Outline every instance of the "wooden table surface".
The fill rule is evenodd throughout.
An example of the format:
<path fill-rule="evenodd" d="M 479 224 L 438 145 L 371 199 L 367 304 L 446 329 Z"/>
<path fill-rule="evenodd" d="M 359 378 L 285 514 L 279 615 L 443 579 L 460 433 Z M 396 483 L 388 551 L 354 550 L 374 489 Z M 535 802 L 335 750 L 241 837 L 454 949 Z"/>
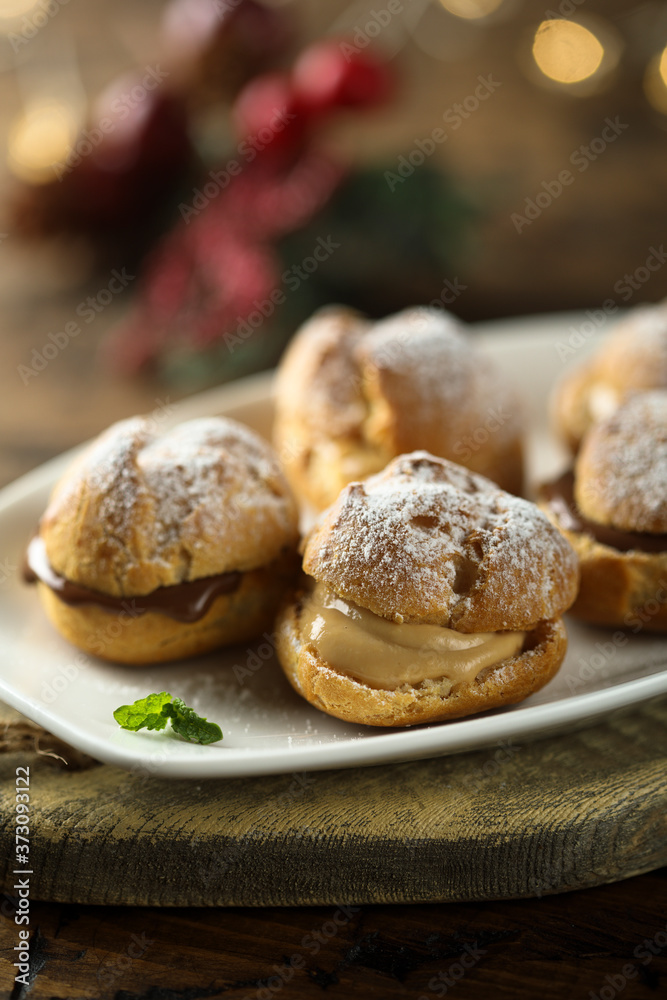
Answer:
<path fill-rule="evenodd" d="M 0 972 L 2 998 L 41 1000 L 195 1000 L 206 997 L 265 1000 L 271 997 L 340 1000 L 350 998 L 436 998 L 451 995 L 459 1000 L 504 997 L 520 1000 L 608 1000 L 620 994 L 626 1000 L 647 1000 L 664 996 L 667 973 L 665 896 L 667 883 L 664 871 L 609 886 L 536 900 L 446 905 L 363 906 L 346 912 L 335 906 L 288 909 L 127 909 L 33 903 L 35 973 L 29 993 L 12 992 L 11 950 L 16 940 L 16 927 L 6 918 L 0 926 L 0 947 L 7 962 Z M 12 907 L 5 902 L 1 912 L 10 919 Z"/>

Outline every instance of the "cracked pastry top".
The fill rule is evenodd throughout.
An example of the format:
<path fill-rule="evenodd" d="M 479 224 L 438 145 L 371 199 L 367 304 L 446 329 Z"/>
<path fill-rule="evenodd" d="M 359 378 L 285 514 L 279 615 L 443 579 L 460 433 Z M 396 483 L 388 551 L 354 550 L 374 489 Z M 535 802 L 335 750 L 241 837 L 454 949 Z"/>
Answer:
<path fill-rule="evenodd" d="M 285 546 L 297 543 L 295 503 L 270 446 L 249 428 L 226 418 L 203 418 L 185 422 L 164 433 L 156 433 L 150 418 L 134 417 L 111 426 L 86 450 L 57 485 L 39 526 L 52 569 L 73 582 L 117 596 L 145 595 L 157 587 L 175 585 L 214 574 L 250 570 L 273 561 Z"/>
<path fill-rule="evenodd" d="M 297 507 L 271 447 L 249 428 L 229 419 L 212 417 L 188 421 L 159 434 L 151 418 L 135 417 L 115 424 L 97 438 L 72 464 L 55 488 L 28 552 L 28 566 L 36 580 L 50 619 L 71 642 L 97 655 L 126 662 L 154 662 L 186 655 L 245 638 L 269 626 L 283 592 L 296 571 Z M 114 615 L 123 626 L 114 636 L 108 626 Z"/>
<path fill-rule="evenodd" d="M 382 473 L 345 487 L 304 541 L 304 587 L 282 610 L 277 627 L 279 659 L 294 688 L 317 707 L 340 718 L 373 725 L 396 726 L 460 716 L 520 700 L 547 682 L 560 666 L 567 644 L 561 616 L 577 596 L 578 562 L 570 545 L 535 505 L 503 491 L 486 478 L 422 450 L 394 459 Z"/>
<path fill-rule="evenodd" d="M 274 441 L 294 490 L 320 510 L 332 502 L 345 484 L 380 471 L 392 457 L 421 448 L 480 472 L 512 492 L 521 492 L 523 473 L 520 407 L 492 361 L 479 351 L 459 320 L 439 308 L 412 308 L 375 323 L 344 307 L 329 307 L 316 313 L 297 333 L 278 368 Z"/>
<path fill-rule="evenodd" d="M 632 630 L 667 631 L 667 390 L 638 392 L 620 405 L 610 417 L 595 424 L 586 434 L 572 468 L 553 482 L 545 484 L 539 490 L 540 505 L 572 545 L 579 556 L 581 572 L 580 590 L 572 609 L 573 614 L 593 624 L 614 625 Z"/>
<path fill-rule="evenodd" d="M 667 300 L 656 305 L 636 307 L 627 314 L 604 339 L 592 356 L 569 370 L 557 384 L 552 400 L 552 415 L 554 426 L 573 453 L 577 452 L 586 433 L 594 424 L 611 416 L 622 403 L 634 393 L 657 389 L 667 389 Z"/>

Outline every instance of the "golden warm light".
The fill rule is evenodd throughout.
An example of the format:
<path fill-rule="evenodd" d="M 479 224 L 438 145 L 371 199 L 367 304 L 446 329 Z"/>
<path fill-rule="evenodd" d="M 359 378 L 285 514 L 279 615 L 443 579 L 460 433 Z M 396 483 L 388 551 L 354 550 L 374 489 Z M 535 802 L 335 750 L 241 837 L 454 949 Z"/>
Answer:
<path fill-rule="evenodd" d="M 67 159 L 78 131 L 79 124 L 77 117 L 69 106 L 57 101 L 43 101 L 30 107 L 15 120 L 9 132 L 7 163 L 16 176 L 31 183 L 45 183 L 58 177 L 56 167 Z"/>
<path fill-rule="evenodd" d="M 39 0 L 0 0 L 0 21 L 5 20 L 13 20 L 24 15 L 37 6 Z"/>
<path fill-rule="evenodd" d="M 533 44 L 533 56 L 537 65 L 545 76 L 559 83 L 574 84 L 590 78 L 600 68 L 605 52 L 603 46 L 595 35 L 581 24 L 563 19 L 542 21 L 536 33 Z"/>
<path fill-rule="evenodd" d="M 496 11 L 505 0 L 440 0 L 443 7 L 451 13 L 459 17 L 470 20 L 481 19 L 488 16 Z"/>
<path fill-rule="evenodd" d="M 650 62 L 645 74 L 644 83 L 645 94 L 650 104 L 661 113 L 667 114 L 667 47 Z"/>

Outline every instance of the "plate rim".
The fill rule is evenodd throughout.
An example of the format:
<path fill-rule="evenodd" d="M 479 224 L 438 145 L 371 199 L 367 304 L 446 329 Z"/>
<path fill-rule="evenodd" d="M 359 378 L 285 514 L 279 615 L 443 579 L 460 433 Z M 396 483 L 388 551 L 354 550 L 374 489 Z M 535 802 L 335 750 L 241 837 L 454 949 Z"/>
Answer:
<path fill-rule="evenodd" d="M 533 705 L 516 712 L 497 710 L 492 714 L 481 713 L 448 722 L 446 731 L 455 735 L 444 748 L 437 746 L 442 723 L 411 727 L 402 727 L 387 732 L 380 727 L 370 727 L 375 735 L 341 738 L 340 742 L 333 741 L 286 748 L 280 751 L 244 747 L 227 749 L 224 745 L 194 748 L 199 751 L 218 750 L 225 756 L 194 754 L 170 760 L 168 752 L 157 768 L 159 777 L 238 778 L 287 773 L 297 770 L 324 770 L 376 765 L 471 752 L 522 737 L 532 736 L 531 742 L 550 737 L 552 727 L 575 727 L 580 723 L 600 719 L 620 710 L 628 710 L 661 695 L 667 695 L 667 674 L 656 673 L 649 676 L 621 682 L 601 691 L 586 692 L 552 703 Z M 146 768 L 155 769 L 155 752 L 128 751 L 100 736 L 99 742 L 83 731 L 63 724 L 39 704 L 19 695 L 10 699 L 4 696 L 8 688 L 0 677 L 0 691 L 5 702 L 65 742 L 105 763 L 131 770 Z M 166 745 L 162 734 L 156 737 L 141 733 L 162 752 L 171 744 L 191 748 L 195 745 L 172 739 Z M 469 727 L 480 728 L 485 720 L 492 732 L 471 741 L 466 738 Z M 389 751 L 406 743 L 408 753 L 386 753 L 388 743 Z M 235 766 L 230 770 L 216 766 L 222 759 Z M 343 760 L 318 760 L 333 753 Z M 73 733 L 79 738 L 75 744 L 69 739 Z M 18 700 L 30 713 L 15 704 Z M 262 762 L 260 769 L 252 765 Z"/>
<path fill-rule="evenodd" d="M 381 727 L 366 727 L 370 734 L 286 747 L 280 750 L 249 746 L 226 748 L 223 741 L 218 747 L 196 747 L 197 751 L 214 749 L 224 752 L 210 755 L 192 752 L 193 745 L 182 743 L 190 752 L 161 762 L 158 775 L 168 777 L 231 778 L 286 773 L 295 769 L 319 770 L 371 765 L 474 751 L 506 739 L 524 737 L 541 738 L 541 730 L 562 729 L 602 718 L 618 710 L 635 707 L 667 692 L 667 671 L 617 682 L 606 688 L 574 694 L 556 701 L 521 707 L 516 711 L 496 710 L 442 723 L 386 730 Z M 135 751 L 113 741 L 104 732 L 97 738 L 52 714 L 46 706 L 11 688 L 0 672 L 0 696 L 3 701 L 60 738 L 103 762 L 131 770 L 146 765 L 154 757 L 143 745 Z M 275 372 L 274 368 L 199 392 L 174 403 L 165 426 L 214 412 L 265 403 L 271 399 Z M 515 347 L 527 338 L 548 340 L 554 329 L 583 316 L 570 311 L 502 319 L 471 325 L 471 332 L 483 341 L 500 336 Z M 88 445 L 86 441 L 36 467 L 0 490 L 0 525 L 9 508 L 53 483 L 67 463 Z M 166 743 L 150 739 L 149 743 L 164 748 Z M 603 335 L 602 329 L 589 339 L 593 342 Z M 480 737 L 468 738 L 471 727 Z"/>

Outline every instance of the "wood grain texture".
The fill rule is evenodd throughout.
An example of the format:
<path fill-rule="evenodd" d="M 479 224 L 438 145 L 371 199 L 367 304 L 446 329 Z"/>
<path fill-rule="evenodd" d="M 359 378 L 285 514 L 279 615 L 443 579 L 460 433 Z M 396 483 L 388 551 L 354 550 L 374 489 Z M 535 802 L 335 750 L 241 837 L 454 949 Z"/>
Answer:
<path fill-rule="evenodd" d="M 345 911 L 337 905 L 292 909 L 196 909 L 106 908 L 57 904 L 33 904 L 31 919 L 33 974 L 25 1000 L 193 1000 L 220 996 L 228 1000 L 298 1000 L 368 998 L 388 1000 L 454 997 L 458 1000 L 488 1000 L 499 996 L 518 1000 L 592 1000 L 610 1000 L 610 981 L 623 1000 L 646 1000 L 663 996 L 667 967 L 665 895 L 667 870 L 612 885 L 533 900 L 424 905 L 365 906 Z M 9 919 L 0 921 L 0 967 L 0 997 L 23 1000 L 18 992 L 12 994 L 11 956 L 18 930 Z M 11 917 L 8 904 L 1 911 Z"/>
<path fill-rule="evenodd" d="M 31 771 L 33 898 L 90 904 L 160 906 L 254 906 L 420 902 L 536 897 L 623 879 L 667 864 L 667 698 L 594 727 L 529 744 L 508 743 L 470 754 L 379 767 L 231 780 L 162 780 L 150 774 L 130 773 L 104 765 L 67 771 L 32 753 L 7 753 L 0 757 L 3 887 L 12 886 L 14 775 L 18 763 L 29 763 Z"/>

